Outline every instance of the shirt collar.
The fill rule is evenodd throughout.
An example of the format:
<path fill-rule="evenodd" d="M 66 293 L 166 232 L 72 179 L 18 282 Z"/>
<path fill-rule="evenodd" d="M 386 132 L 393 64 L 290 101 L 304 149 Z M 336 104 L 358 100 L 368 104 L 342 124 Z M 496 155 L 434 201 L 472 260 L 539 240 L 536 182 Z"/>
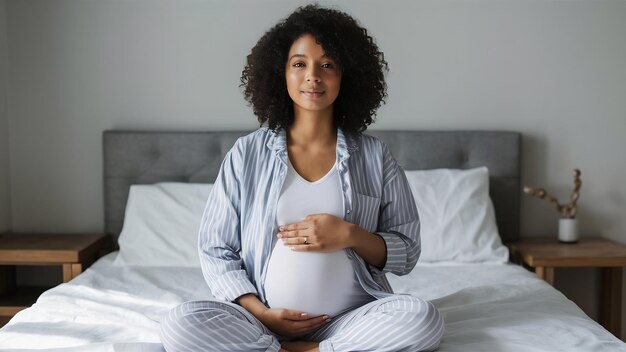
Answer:
<path fill-rule="evenodd" d="M 337 135 L 337 155 L 343 158 L 347 159 L 350 153 L 357 151 L 359 149 L 356 138 L 351 135 L 345 134 L 341 128 L 338 128 Z M 277 131 L 271 131 L 271 136 L 266 146 L 271 150 L 273 150 L 277 153 L 286 152 L 286 130 L 280 127 Z"/>

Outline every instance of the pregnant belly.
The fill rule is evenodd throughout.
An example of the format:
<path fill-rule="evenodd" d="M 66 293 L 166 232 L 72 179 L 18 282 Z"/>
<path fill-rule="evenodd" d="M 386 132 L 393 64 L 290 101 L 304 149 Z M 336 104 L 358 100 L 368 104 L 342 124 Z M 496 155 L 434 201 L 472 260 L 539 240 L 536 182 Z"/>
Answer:
<path fill-rule="evenodd" d="M 278 241 L 270 258 L 265 284 L 265 292 L 268 305 L 272 308 L 286 308 L 306 312 L 311 316 L 326 314 L 333 316 L 353 305 L 355 280 L 352 265 L 343 250 L 329 253 L 297 252 L 290 249 L 284 245 L 282 241 Z"/>

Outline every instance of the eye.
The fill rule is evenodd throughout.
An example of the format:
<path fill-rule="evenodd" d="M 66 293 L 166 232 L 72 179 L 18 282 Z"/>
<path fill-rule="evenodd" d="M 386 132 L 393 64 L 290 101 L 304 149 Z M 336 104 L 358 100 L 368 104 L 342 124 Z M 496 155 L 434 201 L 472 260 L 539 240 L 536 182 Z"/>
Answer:
<path fill-rule="evenodd" d="M 304 67 L 304 63 L 300 62 L 297 62 L 293 64 L 293 67 Z"/>
<path fill-rule="evenodd" d="M 326 63 L 321 65 L 323 66 L 321 67 L 326 68 L 334 68 L 334 65 L 331 63 Z"/>

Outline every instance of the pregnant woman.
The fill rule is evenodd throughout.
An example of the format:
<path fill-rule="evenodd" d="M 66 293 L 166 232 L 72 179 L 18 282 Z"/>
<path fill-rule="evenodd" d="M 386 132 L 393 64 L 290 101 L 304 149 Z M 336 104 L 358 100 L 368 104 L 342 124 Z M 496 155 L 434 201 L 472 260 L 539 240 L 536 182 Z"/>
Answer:
<path fill-rule="evenodd" d="M 388 272 L 400 275 L 409 273 L 417 261 L 420 251 L 418 214 L 404 174 L 385 145 L 377 139 L 363 134 L 386 95 L 384 76 L 387 64 L 374 41 L 352 17 L 340 11 L 310 5 L 299 9 L 265 33 L 252 50 L 241 78 L 245 94 L 263 128 L 238 140 L 225 158 L 204 212 L 199 235 L 199 252 L 203 273 L 215 300 L 187 302 L 171 310 L 161 323 L 161 339 L 167 351 L 419 351 L 436 349 L 443 333 L 443 318 L 431 303 L 409 295 L 394 295 L 384 274 Z"/>

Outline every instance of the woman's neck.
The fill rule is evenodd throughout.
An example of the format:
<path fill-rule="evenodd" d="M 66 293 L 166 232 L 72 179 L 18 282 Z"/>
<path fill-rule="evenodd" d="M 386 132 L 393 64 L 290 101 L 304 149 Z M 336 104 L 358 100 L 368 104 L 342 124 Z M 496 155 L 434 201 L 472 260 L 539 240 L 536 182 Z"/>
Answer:
<path fill-rule="evenodd" d="M 336 130 L 333 119 L 332 112 L 328 113 L 311 112 L 308 111 L 297 113 L 291 126 L 287 129 L 288 145 L 313 146 L 319 146 L 334 145 L 336 142 Z"/>

